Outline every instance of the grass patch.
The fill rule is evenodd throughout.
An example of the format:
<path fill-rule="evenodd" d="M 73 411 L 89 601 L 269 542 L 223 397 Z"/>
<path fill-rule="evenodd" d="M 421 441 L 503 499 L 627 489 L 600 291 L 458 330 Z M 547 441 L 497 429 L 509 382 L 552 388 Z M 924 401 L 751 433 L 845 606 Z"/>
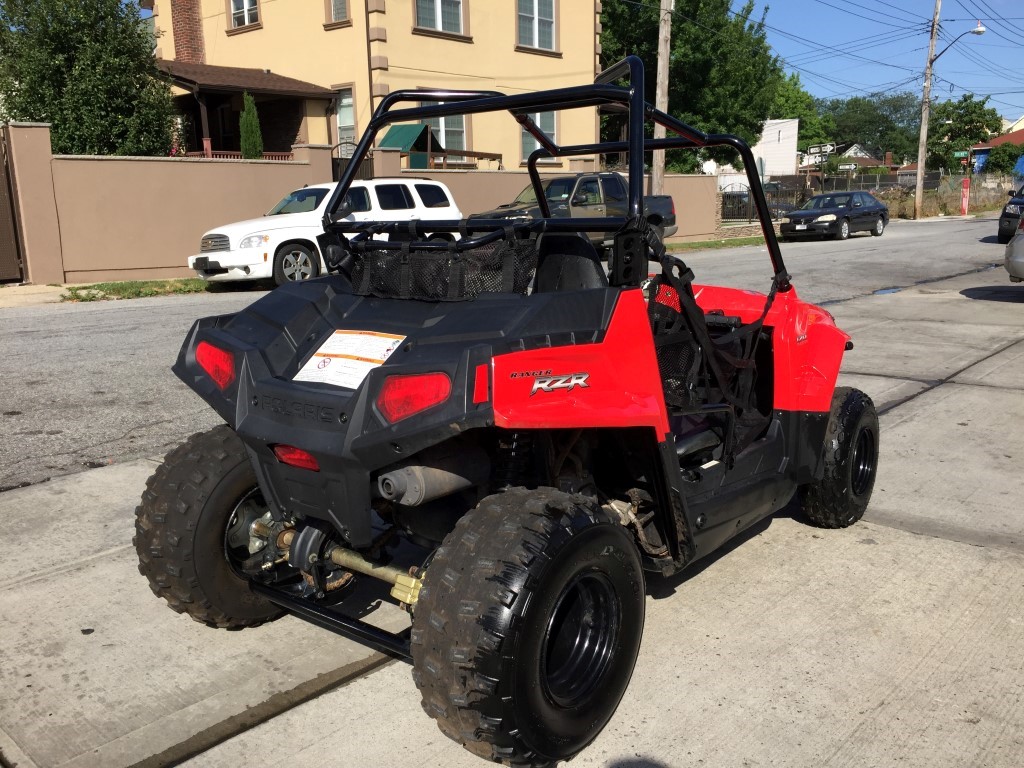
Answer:
<path fill-rule="evenodd" d="M 207 282 L 197 278 L 183 278 L 179 279 L 138 281 L 109 282 L 78 286 L 67 286 L 61 297 L 61 302 L 86 302 L 108 300 L 129 299 L 176 294 L 185 294 L 205 292 L 209 286 Z"/>
<path fill-rule="evenodd" d="M 684 251 L 705 250 L 734 247 L 753 245 L 763 245 L 765 241 L 763 236 L 750 236 L 715 240 L 667 244 L 667 250 L 672 251 Z"/>

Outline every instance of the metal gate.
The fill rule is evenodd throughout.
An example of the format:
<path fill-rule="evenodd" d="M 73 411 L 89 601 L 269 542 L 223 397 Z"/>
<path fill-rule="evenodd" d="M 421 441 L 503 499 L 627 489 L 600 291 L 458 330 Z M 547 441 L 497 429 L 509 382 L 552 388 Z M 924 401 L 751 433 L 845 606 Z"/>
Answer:
<path fill-rule="evenodd" d="M 0 282 L 19 281 L 23 279 L 22 263 L 17 235 L 15 211 L 8 167 L 5 131 L 0 126 Z"/>

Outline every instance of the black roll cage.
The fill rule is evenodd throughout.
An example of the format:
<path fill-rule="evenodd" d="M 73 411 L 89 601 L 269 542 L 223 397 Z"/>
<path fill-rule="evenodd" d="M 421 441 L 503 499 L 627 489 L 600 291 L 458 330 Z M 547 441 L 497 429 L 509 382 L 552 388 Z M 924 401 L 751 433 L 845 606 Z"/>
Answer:
<path fill-rule="evenodd" d="M 460 232 L 463 237 L 455 243 L 436 241 L 416 242 L 417 250 L 464 251 L 501 238 L 511 229 L 517 232 L 616 232 L 643 215 L 644 153 L 652 150 L 712 147 L 730 147 L 737 151 L 744 165 L 772 265 L 778 292 L 789 290 L 790 284 L 751 149 L 741 138 L 728 134 L 706 134 L 655 108 L 644 100 L 644 65 L 638 57 L 631 55 L 600 73 L 593 84 L 511 95 L 495 91 L 401 90 L 382 98 L 328 202 L 322 224 L 328 233 L 358 233 L 351 243 L 377 250 L 400 250 L 409 244 L 368 239 L 379 233 L 419 236 L 436 232 Z M 347 214 L 339 209 L 362 161 L 366 158 L 379 132 L 394 123 L 419 122 L 423 119 L 507 110 L 540 145 L 528 159 L 528 172 L 544 219 L 511 222 L 506 219 L 473 219 L 460 222 L 419 220 L 414 222 L 350 222 L 334 220 Z M 628 154 L 628 217 L 552 218 L 537 167 L 539 159 L 617 152 Z M 627 112 L 628 140 L 624 142 L 601 142 L 583 145 L 557 146 L 529 116 L 531 112 L 580 108 L 592 106 Z M 672 135 L 663 139 L 646 138 L 644 131 L 647 120 L 663 126 Z M 402 102 L 415 102 L 422 106 L 393 109 Z M 628 87 L 614 84 L 625 77 L 630 81 Z"/>

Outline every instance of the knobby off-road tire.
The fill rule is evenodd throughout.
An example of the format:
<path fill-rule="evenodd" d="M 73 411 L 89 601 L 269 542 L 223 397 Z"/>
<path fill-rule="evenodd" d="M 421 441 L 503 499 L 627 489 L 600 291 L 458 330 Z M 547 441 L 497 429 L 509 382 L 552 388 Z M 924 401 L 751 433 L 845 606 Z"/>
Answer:
<path fill-rule="evenodd" d="M 824 474 L 820 481 L 803 487 L 801 501 L 804 512 L 814 524 L 826 528 L 845 528 L 860 520 L 869 502 L 876 476 L 879 447 L 879 429 L 877 413 L 870 397 L 860 390 L 842 387 L 837 387 L 834 393 L 825 437 Z"/>
<path fill-rule="evenodd" d="M 209 626 L 232 629 L 255 626 L 278 617 L 283 611 L 250 591 L 245 580 L 236 574 L 229 563 L 226 536 L 229 524 L 240 525 L 236 512 L 243 515 L 241 505 L 265 508 L 253 470 L 241 440 L 229 426 L 223 425 L 192 436 L 183 444 L 170 452 L 148 481 L 136 514 L 136 534 L 133 540 L 139 557 L 139 570 L 147 578 L 154 593 L 165 599 L 171 608 Z"/>
<path fill-rule="evenodd" d="M 519 765 L 540 765 L 573 757 L 596 737 L 614 713 L 630 679 L 639 649 L 644 617 L 644 582 L 638 551 L 629 534 L 587 499 L 544 488 L 533 491 L 515 489 L 487 498 L 461 520 L 439 548 L 427 570 L 414 617 L 411 640 L 415 681 L 422 695 L 422 706 L 445 734 L 482 758 Z"/>

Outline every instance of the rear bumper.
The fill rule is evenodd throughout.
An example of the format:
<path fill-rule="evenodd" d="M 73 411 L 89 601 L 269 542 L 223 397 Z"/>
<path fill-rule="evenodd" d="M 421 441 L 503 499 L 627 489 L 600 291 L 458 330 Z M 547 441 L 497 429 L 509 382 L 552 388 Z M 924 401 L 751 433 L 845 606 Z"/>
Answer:
<path fill-rule="evenodd" d="M 1004 265 L 1008 273 L 1011 282 L 1019 282 L 1024 281 L 1024 240 L 1017 238 L 1007 245 Z"/>

